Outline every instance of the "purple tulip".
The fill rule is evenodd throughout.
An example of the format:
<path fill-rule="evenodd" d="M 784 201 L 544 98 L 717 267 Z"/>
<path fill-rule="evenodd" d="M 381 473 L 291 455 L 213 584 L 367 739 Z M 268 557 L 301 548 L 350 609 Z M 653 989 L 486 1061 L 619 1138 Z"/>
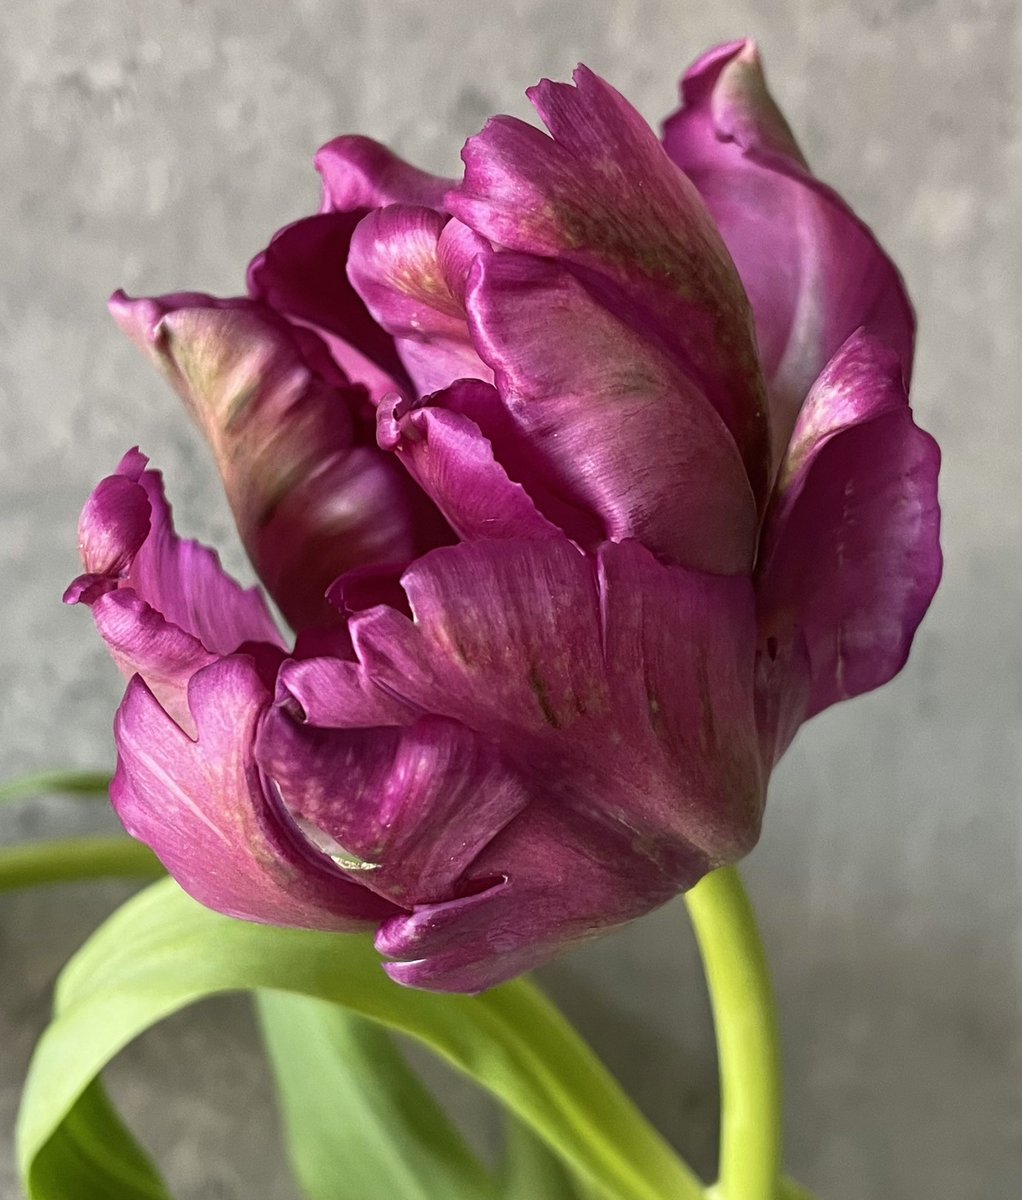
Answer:
<path fill-rule="evenodd" d="M 248 298 L 222 300 L 191 294 L 112 302 L 116 320 L 169 377 L 212 445 L 241 535 L 259 576 L 298 636 L 285 642 L 259 593 L 229 579 L 212 551 L 175 535 L 160 476 L 136 449 L 96 488 L 81 517 L 84 569 L 65 599 L 87 603 L 129 685 L 116 722 L 119 764 L 111 796 L 128 831 L 152 846 L 184 888 L 205 904 L 243 919 L 332 930 L 375 927 L 388 972 L 401 983 L 453 992 L 487 988 L 655 907 L 756 843 L 769 771 L 803 721 L 834 702 L 876 688 L 898 672 L 939 580 L 937 445 L 913 424 L 906 393 L 914 320 L 899 274 L 863 224 L 809 169 L 767 91 L 751 42 L 711 50 L 687 75 L 663 143 L 619 94 L 583 67 L 572 86 L 543 81 L 529 95 L 549 132 L 500 116 L 466 144 L 461 182 L 426 176 L 364 138 L 339 138 L 320 151 L 324 209 L 282 230 L 250 266 Z"/>

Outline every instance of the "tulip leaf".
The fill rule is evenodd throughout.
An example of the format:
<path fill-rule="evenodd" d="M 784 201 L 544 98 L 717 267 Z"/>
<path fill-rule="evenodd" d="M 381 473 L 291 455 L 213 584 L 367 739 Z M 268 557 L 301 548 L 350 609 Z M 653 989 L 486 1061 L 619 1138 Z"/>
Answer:
<path fill-rule="evenodd" d="M 333 1002 L 423 1043 L 488 1090 L 560 1156 L 602 1200 L 699 1200 L 703 1186 L 643 1117 L 563 1017 L 531 984 L 520 980 L 476 997 L 438 995 L 401 988 L 387 978 L 368 937 L 280 929 L 235 921 L 206 910 L 185 895 L 172 880 L 162 880 L 128 901 L 97 931 L 67 965 L 57 985 L 54 1019 L 37 1046 L 23 1096 L 17 1134 L 19 1167 L 29 1200 L 64 1200 L 64 1194 L 45 1191 L 46 1181 L 70 1159 L 66 1144 L 92 1084 L 107 1063 L 141 1032 L 193 1002 L 225 992 L 259 989 L 302 995 Z M 67 1191 L 78 1200 L 163 1194 L 120 1191 L 112 1184 L 106 1189 Z M 127 1159 L 137 1167 L 145 1158 L 133 1148 Z M 146 1186 L 158 1187 L 150 1174 Z"/>
<path fill-rule="evenodd" d="M 501 1173 L 501 1200 L 589 1200 L 596 1200 L 601 1193 L 588 1187 L 571 1172 L 563 1161 L 527 1126 L 517 1119 L 508 1117 L 506 1128 L 506 1141 Z"/>
<path fill-rule="evenodd" d="M 46 1148 L 46 1153 L 36 1160 L 28 1193 L 32 1200 L 170 1200 L 170 1196 L 151 1162 L 125 1127 L 111 1104 L 99 1079 L 94 1079 L 85 1089 L 55 1131 Z"/>
<path fill-rule="evenodd" d="M 276 1082 L 289 1151 L 295 1173 L 309 1200 L 433 1200 L 437 1195 L 457 1200 L 496 1200 L 495 1184 L 402 1056 L 388 1031 L 336 1004 L 302 995 L 265 991 L 257 994 L 257 1011 Z"/>

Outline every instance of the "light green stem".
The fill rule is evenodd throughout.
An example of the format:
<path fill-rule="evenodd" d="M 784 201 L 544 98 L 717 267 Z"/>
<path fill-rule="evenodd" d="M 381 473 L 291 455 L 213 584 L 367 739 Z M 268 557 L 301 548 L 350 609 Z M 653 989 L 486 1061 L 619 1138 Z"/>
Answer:
<path fill-rule="evenodd" d="M 103 878 L 132 878 L 147 880 L 160 878 L 165 872 L 156 856 L 145 846 L 128 838 L 122 837 L 94 837 L 14 845 L 0 848 L 0 892 L 52 883 Z"/>
<path fill-rule="evenodd" d="M 35 774 L 0 783 L 0 803 L 48 793 L 72 795 L 104 797 L 108 794 L 111 778 L 110 773 L 89 771 L 76 772 L 66 771 L 54 771 Z"/>
<path fill-rule="evenodd" d="M 736 868 L 719 869 L 703 879 L 686 897 L 704 965 L 716 1028 L 721 1094 L 721 1123 L 719 1180 L 710 1194 L 719 1200 L 778 1200 L 780 1193 L 781 1125 L 781 1072 L 774 1003 L 766 959 L 749 899 Z"/>

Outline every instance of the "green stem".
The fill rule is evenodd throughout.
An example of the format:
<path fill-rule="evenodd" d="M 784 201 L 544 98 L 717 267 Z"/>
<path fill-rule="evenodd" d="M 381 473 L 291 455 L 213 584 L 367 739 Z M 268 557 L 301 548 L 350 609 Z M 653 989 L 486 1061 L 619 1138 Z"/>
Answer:
<path fill-rule="evenodd" d="M 721 1124 L 719 1181 L 710 1194 L 722 1200 L 777 1200 L 780 1190 L 781 1125 L 781 1072 L 774 1003 L 766 959 L 749 899 L 736 868 L 721 868 L 703 879 L 686 897 L 704 965 L 716 1029 L 721 1092 Z"/>
<path fill-rule="evenodd" d="M 0 803 L 46 793 L 106 797 L 112 777 L 106 772 L 55 772 L 39 773 L 22 777 L 0 784 Z"/>
<path fill-rule="evenodd" d="M 0 847 L 0 892 L 21 888 L 53 883 L 102 878 L 134 878 L 148 880 L 160 878 L 165 872 L 155 855 L 144 845 L 122 836 L 118 837 L 92 837 Z"/>

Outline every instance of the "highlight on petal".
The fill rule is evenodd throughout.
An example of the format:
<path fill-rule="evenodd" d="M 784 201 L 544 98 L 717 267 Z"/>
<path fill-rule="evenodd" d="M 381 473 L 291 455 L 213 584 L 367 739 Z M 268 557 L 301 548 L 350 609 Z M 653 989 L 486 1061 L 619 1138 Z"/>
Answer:
<path fill-rule="evenodd" d="M 436 391 L 463 377 L 492 378 L 472 346 L 466 319 L 464 300 L 465 277 L 475 251 L 482 248 L 482 242 L 462 225 L 459 232 L 448 233 L 446 218 L 432 209 L 395 205 L 372 212 L 361 221 L 352 238 L 347 271 L 352 284 L 378 323 L 397 339 L 399 351 L 420 396 Z"/>
<path fill-rule="evenodd" d="M 867 227 L 833 190 L 812 176 L 785 121 L 767 89 L 755 43 L 747 41 L 722 45 L 704 55 L 685 75 L 681 87 L 683 106 L 665 123 L 664 148 L 698 188 L 736 264 L 752 304 L 769 391 L 774 460 L 779 462 L 809 387 L 844 342 L 860 326 L 885 339 L 896 350 L 907 385 L 911 373 L 915 320 L 901 276 Z"/>
<path fill-rule="evenodd" d="M 361 415 L 369 407 L 363 389 L 345 386 L 321 344 L 309 330 L 290 327 L 279 317 L 251 301 L 222 301 L 196 296 L 133 301 L 119 294 L 113 301 L 114 316 L 168 376 L 210 441 L 245 548 L 271 594 L 295 629 L 338 620 L 336 612 L 323 597 L 335 576 L 355 565 L 412 558 L 417 552 L 450 539 L 435 509 L 417 493 L 400 466 L 378 449 Z"/>
<path fill-rule="evenodd" d="M 374 401 L 395 388 L 407 390 L 407 379 L 392 337 L 377 324 L 348 280 L 346 267 L 353 230 L 368 210 L 359 208 L 352 212 L 326 213 L 300 220 L 279 231 L 248 267 L 249 295 L 292 320 L 309 325 L 320 335 L 348 380 L 365 385 Z"/>
<path fill-rule="evenodd" d="M 848 340 L 816 382 L 799 417 L 778 484 L 778 492 L 764 534 L 757 582 L 762 636 L 775 638 L 782 646 L 797 632 L 805 638 L 811 673 L 810 716 L 836 702 L 875 688 L 892 678 L 905 663 L 915 631 L 935 592 L 941 573 L 937 487 L 940 452 L 932 438 L 913 423 L 897 354 L 883 342 L 859 331 Z"/>
<path fill-rule="evenodd" d="M 261 776 L 252 754 L 256 730 L 269 698 L 250 660 L 238 656 L 218 661 L 193 676 L 187 695 L 197 735 L 194 741 L 172 723 L 140 677 L 131 681 L 115 721 L 119 765 L 110 792 L 115 809 L 130 834 L 150 846 L 182 887 L 201 903 L 228 915 L 257 922 L 332 930 L 363 929 L 398 910 L 348 879 L 337 867 L 307 843 Z"/>
<path fill-rule="evenodd" d="M 563 537 L 562 531 L 543 516 L 524 487 L 510 479 L 478 425 L 468 417 L 445 406 L 448 395 L 457 396 L 462 390 L 489 386 L 472 380 L 462 380 L 417 406 L 395 396 L 381 405 L 378 411 L 378 435 L 381 446 L 394 452 L 405 464 L 416 481 L 433 500 L 461 540 L 469 541 L 482 538 Z"/>
<path fill-rule="evenodd" d="M 549 260 L 504 251 L 478 257 L 467 294 L 473 335 L 482 357 L 493 367 L 503 404 L 545 465 L 546 480 L 601 519 L 603 538 L 618 540 L 632 537 L 671 561 L 718 573 L 748 572 L 753 562 L 757 523 L 756 505 L 740 455 L 727 428 L 706 397 L 670 356 L 601 306 L 570 271 Z"/>
<path fill-rule="evenodd" d="M 317 152 L 315 163 L 323 181 L 323 212 L 349 212 L 359 209 L 371 209 L 393 204 L 415 205 L 442 210 L 445 194 L 455 181 L 427 173 L 405 162 L 382 144 L 361 135 L 344 135 L 330 141 Z"/>
<path fill-rule="evenodd" d="M 765 503 L 769 469 L 764 387 L 758 362 L 748 302 L 729 255 L 695 188 L 667 157 L 651 129 L 622 96 L 586 68 L 577 69 L 574 87 L 545 80 L 528 93 L 552 137 L 510 117 L 496 117 L 464 148 L 465 180 L 446 199 L 451 213 L 496 245 L 567 264 L 600 303 L 675 359 L 682 372 L 697 381 L 735 439 L 758 503 Z"/>

